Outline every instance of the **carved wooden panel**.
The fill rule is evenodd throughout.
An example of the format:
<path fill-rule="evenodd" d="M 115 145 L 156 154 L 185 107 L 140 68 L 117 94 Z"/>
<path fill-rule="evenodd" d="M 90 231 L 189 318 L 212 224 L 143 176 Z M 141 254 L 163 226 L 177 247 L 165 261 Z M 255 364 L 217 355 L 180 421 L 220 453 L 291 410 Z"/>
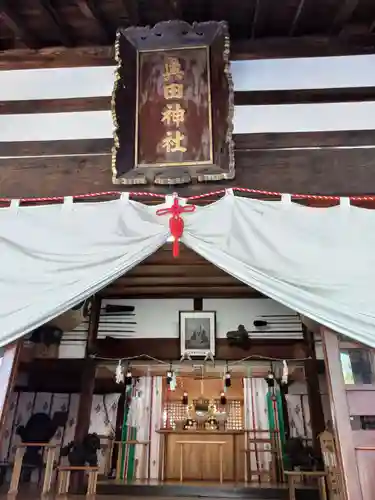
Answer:
<path fill-rule="evenodd" d="M 229 66 L 229 39 L 226 23 L 215 21 L 190 25 L 181 21 L 169 21 L 157 24 L 152 29 L 135 27 L 118 30 L 116 41 L 116 55 L 117 65 L 112 103 L 113 118 L 115 130 L 112 164 L 113 182 L 117 184 L 178 184 L 189 183 L 194 179 L 198 181 L 217 181 L 234 178 L 234 157 L 232 136 L 233 100 L 233 88 Z"/>

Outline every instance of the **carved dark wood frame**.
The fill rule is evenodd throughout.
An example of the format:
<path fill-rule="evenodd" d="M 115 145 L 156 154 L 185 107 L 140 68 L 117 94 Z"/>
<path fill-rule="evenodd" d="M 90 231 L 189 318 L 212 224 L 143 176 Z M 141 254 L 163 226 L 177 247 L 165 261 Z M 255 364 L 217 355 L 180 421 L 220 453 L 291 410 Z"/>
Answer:
<path fill-rule="evenodd" d="M 235 178 L 234 144 L 232 139 L 233 127 L 234 101 L 233 84 L 230 70 L 229 55 L 229 37 L 226 23 L 213 21 L 191 25 L 183 21 L 165 21 L 157 24 L 153 27 L 134 27 L 118 30 L 115 45 L 116 70 L 112 101 L 112 115 L 114 127 L 114 143 L 112 151 L 112 165 L 113 183 L 131 185 L 152 183 L 170 185 L 188 183 L 194 179 L 199 182 L 227 180 Z M 210 62 L 211 95 L 212 105 L 217 112 L 212 114 L 213 152 L 213 165 L 199 165 L 191 167 L 139 167 L 135 165 L 135 124 L 137 93 L 136 82 L 137 70 L 137 59 L 139 51 L 176 49 L 196 46 L 209 46 Z"/>

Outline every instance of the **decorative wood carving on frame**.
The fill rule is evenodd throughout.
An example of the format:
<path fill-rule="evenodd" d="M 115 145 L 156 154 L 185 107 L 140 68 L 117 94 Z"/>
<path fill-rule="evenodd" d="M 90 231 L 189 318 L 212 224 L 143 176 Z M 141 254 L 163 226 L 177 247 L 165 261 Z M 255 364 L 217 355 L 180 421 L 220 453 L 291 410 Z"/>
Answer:
<path fill-rule="evenodd" d="M 194 182 L 217 181 L 234 178 L 234 151 L 232 138 L 234 105 L 233 100 L 233 87 L 229 63 L 229 37 L 226 23 L 213 21 L 191 25 L 182 21 L 168 21 L 159 23 L 153 27 L 134 27 L 118 30 L 115 47 L 117 66 L 112 101 L 112 113 L 115 130 L 112 161 L 113 183 L 118 184 L 180 184 Z"/>

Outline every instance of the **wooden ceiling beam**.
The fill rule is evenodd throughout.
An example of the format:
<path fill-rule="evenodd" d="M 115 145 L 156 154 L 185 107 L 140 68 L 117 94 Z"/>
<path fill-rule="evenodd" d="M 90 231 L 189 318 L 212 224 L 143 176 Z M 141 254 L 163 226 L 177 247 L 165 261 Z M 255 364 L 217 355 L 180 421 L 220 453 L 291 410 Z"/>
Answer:
<path fill-rule="evenodd" d="M 112 286 L 128 288 L 142 286 L 156 287 L 163 286 L 173 286 L 177 287 L 184 286 L 193 286 L 197 287 L 202 286 L 244 286 L 240 281 L 229 275 L 206 277 L 203 272 L 200 277 L 194 276 L 186 277 L 164 276 L 152 277 L 148 276 L 144 277 L 126 275 L 115 282 Z"/>
<path fill-rule="evenodd" d="M 375 54 L 375 35 L 371 34 L 369 35 L 357 35 L 342 37 L 318 36 L 310 36 L 290 38 L 286 37 L 278 37 L 270 38 L 264 37 L 253 40 L 235 40 L 231 42 L 231 58 L 235 60 L 247 60 L 277 58 L 289 58 L 326 57 L 352 55 L 371 54 Z"/>
<path fill-rule="evenodd" d="M 254 39 L 260 36 L 264 33 L 269 15 L 270 10 L 272 7 L 272 0 L 256 0 L 252 25 L 251 32 L 251 38 Z"/>
<path fill-rule="evenodd" d="M 18 42 L 23 46 L 27 48 L 35 49 L 39 46 L 38 41 L 25 25 L 25 24 L 18 14 L 7 4 L 6 4 L 5 0 L 0 0 L 0 17 L 3 21 L 14 34 Z"/>
<path fill-rule="evenodd" d="M 342 29 L 345 24 L 349 21 L 358 5 L 359 0 L 341 0 L 339 9 L 333 21 L 331 29 L 331 33 L 339 33 Z"/>
<path fill-rule="evenodd" d="M 176 278 L 187 277 L 195 277 L 193 276 L 201 277 L 203 276 L 208 278 L 213 277 L 217 277 L 228 276 L 225 272 L 209 263 L 184 265 L 182 264 L 177 266 L 173 264 L 161 264 L 157 265 L 140 263 L 125 275 L 128 277 L 172 277 Z M 120 281 L 123 278 L 119 278 Z"/>
<path fill-rule="evenodd" d="M 156 297 L 163 298 L 184 298 L 207 297 L 233 298 L 235 297 L 250 298 L 262 297 L 263 295 L 245 285 L 231 286 L 164 286 L 152 287 L 148 286 L 130 287 L 124 287 L 112 285 L 100 291 L 100 295 L 104 298 L 137 297 L 148 298 Z"/>
<path fill-rule="evenodd" d="M 129 25 L 140 25 L 140 14 L 138 4 L 139 0 L 122 0 L 122 3 L 126 11 L 127 20 Z"/>
<path fill-rule="evenodd" d="M 103 41 L 103 43 L 114 43 L 114 30 L 111 30 L 107 22 L 104 18 L 102 12 L 98 8 L 96 4 L 91 0 L 76 0 L 78 8 L 85 17 L 94 21 L 95 21 L 100 30 Z"/>
<path fill-rule="evenodd" d="M 314 36 L 289 38 L 264 38 L 252 40 L 235 40 L 231 42 L 231 60 L 248 60 L 274 58 L 312 57 L 341 56 L 348 55 L 375 54 L 375 34 L 341 37 Z M 113 46 L 93 46 L 91 47 L 78 47 L 74 48 L 52 47 L 39 50 L 20 49 L 14 50 L 8 50 L 2 53 L 0 59 L 0 70 L 46 68 L 105 66 L 114 66 Z"/>
<path fill-rule="evenodd" d="M 40 0 L 44 12 L 55 29 L 60 42 L 63 46 L 68 47 L 74 47 L 74 42 L 69 34 L 68 35 L 67 29 L 61 22 L 59 15 L 56 11 L 51 2 L 51 0 Z"/>

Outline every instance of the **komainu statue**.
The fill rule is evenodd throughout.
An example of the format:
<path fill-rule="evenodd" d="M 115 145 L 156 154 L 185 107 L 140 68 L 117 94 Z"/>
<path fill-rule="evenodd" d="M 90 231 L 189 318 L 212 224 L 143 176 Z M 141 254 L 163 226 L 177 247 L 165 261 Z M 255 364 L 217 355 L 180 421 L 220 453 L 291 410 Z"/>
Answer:
<path fill-rule="evenodd" d="M 17 427 L 16 432 L 20 437 L 22 443 L 49 443 L 59 427 L 64 427 L 67 421 L 68 416 L 68 412 L 55 412 L 52 418 L 45 413 L 37 413 L 31 416 L 25 426 L 22 425 Z M 23 460 L 23 468 L 22 479 L 29 482 L 33 468 L 43 468 L 43 451 L 41 446 L 33 446 L 28 448 L 27 446 Z"/>
<path fill-rule="evenodd" d="M 100 449 L 100 439 L 96 433 L 92 433 L 86 435 L 86 436 L 81 443 L 76 443 L 73 441 L 66 446 L 61 449 L 61 456 L 67 456 L 71 466 L 84 466 L 88 465 L 93 467 L 98 465 L 97 451 Z"/>

